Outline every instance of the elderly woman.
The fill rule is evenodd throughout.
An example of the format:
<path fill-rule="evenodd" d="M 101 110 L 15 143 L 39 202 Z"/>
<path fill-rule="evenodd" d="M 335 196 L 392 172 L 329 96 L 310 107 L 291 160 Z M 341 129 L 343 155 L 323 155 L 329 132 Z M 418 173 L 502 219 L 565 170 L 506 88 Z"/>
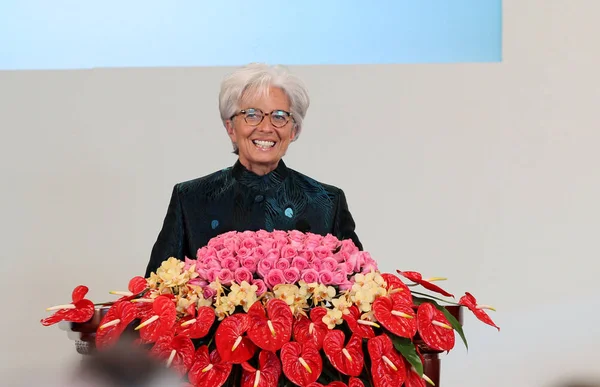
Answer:
<path fill-rule="evenodd" d="M 153 248 L 146 272 L 146 278 L 171 256 L 181 259 L 185 257 L 194 258 L 198 249 L 206 245 L 211 238 L 228 231 L 287 230 L 297 230 L 324 235 L 329 233 L 340 239 L 352 239 L 360 250 L 361 244 L 355 232 L 355 223 L 351 214 L 343 191 L 336 187 L 319 182 L 287 167 L 282 159 L 291 143 L 299 137 L 309 104 L 309 96 L 303 83 L 280 66 L 272 67 L 260 64 L 251 64 L 233 73 L 222 82 L 219 103 L 220 114 L 238 159 L 233 166 L 196 179 L 175 185 L 162 229 Z"/>

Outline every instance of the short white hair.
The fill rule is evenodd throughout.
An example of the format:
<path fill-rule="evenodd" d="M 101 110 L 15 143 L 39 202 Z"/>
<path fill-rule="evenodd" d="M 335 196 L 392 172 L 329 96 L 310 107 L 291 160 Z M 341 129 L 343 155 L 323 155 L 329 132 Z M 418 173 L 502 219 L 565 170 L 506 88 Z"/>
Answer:
<path fill-rule="evenodd" d="M 220 114 L 223 124 L 239 111 L 242 98 L 250 98 L 268 95 L 270 86 L 280 88 L 288 97 L 290 104 L 290 112 L 294 120 L 295 141 L 299 136 L 303 126 L 303 121 L 310 104 L 310 100 L 307 89 L 303 81 L 289 71 L 287 67 L 280 65 L 269 65 L 261 63 L 252 63 L 237 70 L 225 77 L 221 84 L 221 88 L 219 96 L 219 106 Z M 234 143 L 234 150 L 237 148 Z"/>

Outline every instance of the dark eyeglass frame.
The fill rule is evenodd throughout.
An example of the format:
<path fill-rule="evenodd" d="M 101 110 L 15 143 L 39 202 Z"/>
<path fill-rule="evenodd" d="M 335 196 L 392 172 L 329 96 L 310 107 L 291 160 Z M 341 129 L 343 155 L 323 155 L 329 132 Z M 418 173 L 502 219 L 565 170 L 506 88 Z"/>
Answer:
<path fill-rule="evenodd" d="M 232 119 L 239 115 L 244 115 L 244 121 L 249 125 L 253 126 L 257 126 L 261 124 L 266 116 L 270 116 L 270 121 L 273 126 L 277 128 L 281 128 L 287 125 L 291 120 L 295 122 L 295 120 L 292 113 L 281 109 L 276 109 L 268 113 L 263 112 L 261 109 L 255 108 L 249 108 L 241 110 L 230 117 Z M 276 124 L 273 120 L 274 113 L 285 113 L 281 116 L 286 117 L 286 122 L 282 125 Z M 251 113 L 253 111 L 256 115 L 261 117 L 259 122 L 254 124 L 248 122 L 247 117 L 247 113 Z"/>

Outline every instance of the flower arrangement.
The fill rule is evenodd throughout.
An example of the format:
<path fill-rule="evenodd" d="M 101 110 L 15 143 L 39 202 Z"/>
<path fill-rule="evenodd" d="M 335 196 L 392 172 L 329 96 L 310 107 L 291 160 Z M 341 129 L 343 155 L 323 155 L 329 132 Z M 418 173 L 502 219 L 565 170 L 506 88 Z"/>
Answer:
<path fill-rule="evenodd" d="M 151 355 L 163 360 L 165 365 L 181 375 L 184 386 L 211 386 L 236 385 L 247 387 L 307 386 L 312 387 L 404 386 L 413 387 L 433 384 L 423 370 L 423 360 L 415 340 L 417 336 L 436 351 L 451 351 L 455 344 L 455 332 L 467 344 L 461 325 L 440 301 L 469 308 L 479 320 L 499 329 L 484 310 L 493 308 L 479 304 L 469 292 L 456 303 L 410 289 L 419 285 L 442 296 L 455 297 L 433 283 L 441 278 L 423 279 L 420 273 L 409 271 L 382 274 L 368 252 L 360 251 L 351 240 L 339 240 L 331 235 L 324 236 L 296 231 L 230 232 L 217 236 L 197 252 L 195 259 L 168 258 L 149 278 L 135 277 L 130 280 L 128 291 L 113 291 L 121 297 L 111 303 L 96 332 L 96 348 L 101 351 L 114 345 L 126 331 L 137 332 L 136 344 L 147 346 Z M 57 312 L 41 321 L 42 325 L 51 325 L 63 320 L 78 323 L 89 321 L 95 313 L 95 304 L 85 298 L 88 288 L 82 285 L 74 289 L 71 303 L 48 308 Z"/>

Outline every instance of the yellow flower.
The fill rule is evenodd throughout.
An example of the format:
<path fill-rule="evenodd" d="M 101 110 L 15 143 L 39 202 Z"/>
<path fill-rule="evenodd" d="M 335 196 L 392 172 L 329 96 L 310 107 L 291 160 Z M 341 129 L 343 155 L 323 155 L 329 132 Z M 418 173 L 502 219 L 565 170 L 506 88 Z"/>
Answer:
<path fill-rule="evenodd" d="M 341 324 L 343 320 L 342 319 L 342 312 L 338 309 L 328 309 L 326 314 L 322 319 L 323 323 L 327 325 L 329 329 L 332 329 L 337 325 Z"/>
<path fill-rule="evenodd" d="M 313 301 L 317 304 L 327 301 L 331 301 L 334 296 L 335 298 L 336 292 L 334 287 L 330 286 L 326 286 L 322 284 L 317 284 L 312 291 L 313 296 L 312 297 Z M 309 293 L 311 290 L 310 283 L 308 289 Z"/>
<path fill-rule="evenodd" d="M 292 284 L 278 284 L 273 288 L 273 292 L 276 298 L 284 300 L 289 306 L 293 305 L 297 296 L 299 292 L 299 288 Z"/>
<path fill-rule="evenodd" d="M 332 299 L 331 302 L 334 307 L 334 308 L 339 310 L 344 314 L 345 314 L 349 313 L 348 308 L 350 308 L 353 304 L 348 295 L 349 294 L 345 294 L 341 296 L 342 297 Z"/>

